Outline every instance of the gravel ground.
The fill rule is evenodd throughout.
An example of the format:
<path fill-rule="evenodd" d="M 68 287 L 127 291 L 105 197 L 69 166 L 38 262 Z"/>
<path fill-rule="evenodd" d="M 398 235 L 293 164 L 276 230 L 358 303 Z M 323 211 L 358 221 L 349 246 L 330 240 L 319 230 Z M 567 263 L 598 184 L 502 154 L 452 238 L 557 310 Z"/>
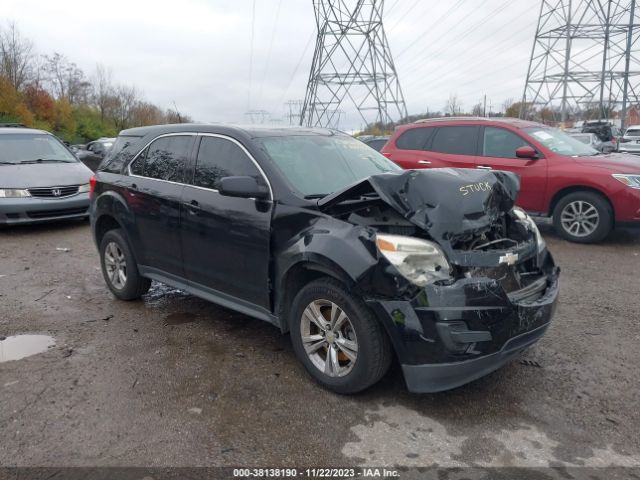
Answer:
<path fill-rule="evenodd" d="M 482 380 L 443 394 L 417 395 L 407 393 L 397 366 L 375 387 L 352 398 L 335 395 L 315 386 L 295 358 L 288 338 L 271 326 L 156 283 L 141 302 L 115 301 L 104 285 L 87 223 L 70 223 L 0 230 L 0 336 L 35 334 L 51 335 L 57 343 L 42 354 L 0 364 L 0 466 L 331 466 L 361 465 L 520 466 L 640 466 L 640 434 L 639 384 L 640 230 L 619 230 L 601 245 L 585 246 L 566 243 L 543 226 L 546 239 L 562 270 L 561 303 L 553 324 L 543 339 L 517 360 Z"/>

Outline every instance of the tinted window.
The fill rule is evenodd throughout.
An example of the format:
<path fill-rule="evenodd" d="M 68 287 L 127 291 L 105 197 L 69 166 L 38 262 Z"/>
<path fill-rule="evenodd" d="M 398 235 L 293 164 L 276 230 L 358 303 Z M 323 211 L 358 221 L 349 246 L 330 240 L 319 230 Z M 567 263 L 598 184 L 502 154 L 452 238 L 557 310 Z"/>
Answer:
<path fill-rule="evenodd" d="M 148 150 L 148 146 L 143 152 L 139 154 L 135 161 L 131 164 L 130 169 L 132 174 L 136 175 L 143 176 L 144 172 L 144 164 Z"/>
<path fill-rule="evenodd" d="M 140 155 L 132 165 L 131 170 L 134 174 L 156 179 L 177 182 L 183 182 L 183 167 L 186 162 L 188 155 L 188 150 L 191 144 L 192 136 L 172 136 L 162 137 L 154 141 L 146 150 L 146 155 Z"/>
<path fill-rule="evenodd" d="M 367 145 L 377 151 L 381 151 L 382 147 L 386 144 L 387 140 L 386 139 L 383 139 L 379 140 L 372 140 L 365 142 Z"/>
<path fill-rule="evenodd" d="M 471 126 L 456 126 L 454 127 L 442 127 L 438 128 L 433 140 L 430 150 L 436 152 L 461 155 L 476 155 L 477 133 L 479 127 Z"/>
<path fill-rule="evenodd" d="M 48 161 L 46 160 L 58 161 L 77 162 L 75 158 L 56 137 L 46 134 L 2 134 L 0 137 L 0 162 L 16 163 L 33 161 L 37 160 Z"/>
<path fill-rule="evenodd" d="M 435 130 L 434 128 L 412 128 L 403 133 L 396 141 L 397 148 L 411 150 L 423 150 L 429 142 Z"/>
<path fill-rule="evenodd" d="M 132 157 L 137 153 L 136 147 L 142 137 L 126 136 L 119 136 L 116 140 L 111 149 L 99 168 L 101 170 L 112 173 L 119 173 L 121 170 L 123 165 L 129 162 Z M 132 173 L 135 167 L 132 164 Z"/>
<path fill-rule="evenodd" d="M 486 127 L 484 130 L 484 137 L 483 156 L 488 157 L 511 158 L 518 158 L 515 153 L 517 149 L 523 146 L 528 146 L 527 142 L 514 133 L 505 129 L 490 127 Z"/>
<path fill-rule="evenodd" d="M 626 131 L 625 136 L 636 137 L 640 137 L 640 129 L 630 129 Z"/>
<path fill-rule="evenodd" d="M 261 184 L 265 184 L 262 176 L 256 166 L 243 150 L 242 148 L 232 141 L 216 137 L 202 137 L 197 157 L 194 181 L 194 185 L 207 188 L 218 189 L 221 178 L 231 176 L 252 176 Z"/>

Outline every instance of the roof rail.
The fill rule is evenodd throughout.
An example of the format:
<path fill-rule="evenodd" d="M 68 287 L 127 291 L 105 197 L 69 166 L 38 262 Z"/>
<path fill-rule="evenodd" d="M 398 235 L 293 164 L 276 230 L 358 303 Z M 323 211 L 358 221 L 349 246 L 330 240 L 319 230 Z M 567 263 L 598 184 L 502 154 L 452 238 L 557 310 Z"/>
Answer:
<path fill-rule="evenodd" d="M 412 123 L 422 123 L 434 121 L 450 121 L 467 120 L 471 120 L 475 121 L 480 120 L 489 120 L 489 117 L 466 116 L 451 116 L 449 117 L 441 117 L 421 119 L 415 121 Z"/>
<path fill-rule="evenodd" d="M 25 128 L 27 127 L 23 124 L 17 123 L 0 123 L 0 128 Z"/>

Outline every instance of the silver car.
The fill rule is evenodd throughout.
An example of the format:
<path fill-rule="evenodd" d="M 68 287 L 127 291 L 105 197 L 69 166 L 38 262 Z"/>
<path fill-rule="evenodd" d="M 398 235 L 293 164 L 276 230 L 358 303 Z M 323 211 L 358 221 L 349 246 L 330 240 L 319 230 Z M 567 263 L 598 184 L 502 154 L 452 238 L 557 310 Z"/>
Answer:
<path fill-rule="evenodd" d="M 45 131 L 25 128 L 0 128 L 0 225 L 6 225 L 41 222 L 63 219 L 84 218 L 88 217 L 90 180 L 92 172 L 75 157 L 56 137 Z"/>
<path fill-rule="evenodd" d="M 590 146 L 598 151 L 603 152 L 604 150 L 604 143 L 600 140 L 596 134 L 592 133 L 570 133 L 570 136 L 583 143 Z"/>
<path fill-rule="evenodd" d="M 619 142 L 618 152 L 623 152 L 640 154 L 640 125 L 634 125 L 628 127 Z"/>

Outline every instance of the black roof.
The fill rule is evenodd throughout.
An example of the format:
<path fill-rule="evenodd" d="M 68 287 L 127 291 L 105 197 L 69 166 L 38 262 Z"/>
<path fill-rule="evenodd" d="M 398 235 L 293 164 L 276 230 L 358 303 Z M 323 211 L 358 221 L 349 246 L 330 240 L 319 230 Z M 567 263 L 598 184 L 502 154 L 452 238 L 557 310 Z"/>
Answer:
<path fill-rule="evenodd" d="M 234 133 L 253 138 L 262 137 L 282 136 L 305 135 L 318 135 L 322 136 L 341 135 L 347 135 L 342 132 L 330 129 L 311 127 L 287 126 L 288 127 L 256 125 L 211 124 L 199 123 L 185 123 L 183 124 L 176 124 L 158 125 L 133 128 L 121 131 L 119 135 L 128 136 L 136 136 L 159 135 L 170 133 L 188 132 L 230 134 Z"/>

